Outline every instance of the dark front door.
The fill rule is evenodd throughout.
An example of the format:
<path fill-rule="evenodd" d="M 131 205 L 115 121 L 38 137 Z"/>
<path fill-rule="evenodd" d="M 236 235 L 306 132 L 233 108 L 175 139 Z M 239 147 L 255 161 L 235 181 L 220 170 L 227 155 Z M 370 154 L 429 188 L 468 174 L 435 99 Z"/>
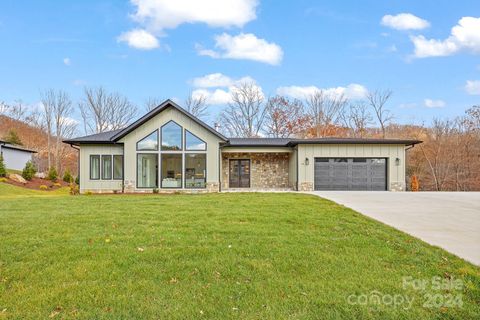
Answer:
<path fill-rule="evenodd" d="M 231 159 L 229 162 L 229 188 L 250 188 L 250 160 L 240 159 Z"/>

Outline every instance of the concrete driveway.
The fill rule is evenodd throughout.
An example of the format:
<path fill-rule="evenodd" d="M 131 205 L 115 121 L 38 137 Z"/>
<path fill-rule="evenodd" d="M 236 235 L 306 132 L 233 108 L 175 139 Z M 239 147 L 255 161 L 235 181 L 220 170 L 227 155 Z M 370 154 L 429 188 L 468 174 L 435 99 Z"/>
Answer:
<path fill-rule="evenodd" d="M 401 230 L 434 245 L 441 247 L 450 252 L 475 264 L 480 266 L 480 192 L 392 192 L 316 191 L 311 193 L 330 200 L 331 200 L 357 211 L 365 215 Z"/>

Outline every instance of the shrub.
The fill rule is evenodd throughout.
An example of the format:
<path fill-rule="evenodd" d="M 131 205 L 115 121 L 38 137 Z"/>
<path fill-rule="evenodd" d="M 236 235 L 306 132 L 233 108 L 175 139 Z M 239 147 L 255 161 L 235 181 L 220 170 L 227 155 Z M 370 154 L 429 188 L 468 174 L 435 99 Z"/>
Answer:
<path fill-rule="evenodd" d="M 57 182 L 52 185 L 55 187 L 59 187 L 63 186 L 59 183 Z"/>
<path fill-rule="evenodd" d="M 39 189 L 43 190 L 47 190 L 49 188 L 45 185 L 41 185 L 40 184 Z"/>
<path fill-rule="evenodd" d="M 19 145 L 23 145 L 23 144 L 16 131 L 12 129 L 9 131 L 6 136 L 4 136 L 2 140 L 10 144 Z"/>
<path fill-rule="evenodd" d="M 30 161 L 28 161 L 25 165 L 25 166 L 22 172 L 22 177 L 26 180 L 31 181 L 34 176 L 36 172 L 36 170 L 32 162 Z"/>
<path fill-rule="evenodd" d="M 56 181 L 58 177 L 58 175 L 57 170 L 53 167 L 51 167 L 48 172 L 47 177 L 48 179 L 52 181 Z"/>
<path fill-rule="evenodd" d="M 7 178 L 4 177 L 0 177 L 0 182 L 7 182 Z"/>
<path fill-rule="evenodd" d="M 83 194 L 88 195 L 92 195 L 93 194 L 92 191 L 87 191 Z"/>
<path fill-rule="evenodd" d="M 70 186 L 70 195 L 78 195 L 79 193 L 79 187 L 78 185 L 74 183 L 70 183 L 69 188 Z"/>
<path fill-rule="evenodd" d="M 73 177 L 68 169 L 66 169 L 63 176 L 63 181 L 68 183 L 72 183 L 74 181 Z"/>
<path fill-rule="evenodd" d="M 75 178 L 75 182 L 78 186 L 80 184 L 80 180 L 78 176 Z"/>
<path fill-rule="evenodd" d="M 0 177 L 6 177 L 6 167 L 5 167 L 3 155 L 0 152 Z"/>
<path fill-rule="evenodd" d="M 155 188 L 152 190 L 154 194 L 158 194 L 159 193 L 159 189 L 157 188 Z"/>

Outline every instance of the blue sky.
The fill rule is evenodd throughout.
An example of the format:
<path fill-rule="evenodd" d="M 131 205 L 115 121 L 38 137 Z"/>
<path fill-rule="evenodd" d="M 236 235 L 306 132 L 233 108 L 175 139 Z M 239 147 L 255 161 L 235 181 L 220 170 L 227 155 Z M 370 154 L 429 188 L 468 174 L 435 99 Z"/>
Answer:
<path fill-rule="evenodd" d="M 295 97 L 319 89 L 345 94 L 353 99 L 360 99 L 365 90 L 392 89 L 394 93 L 389 105 L 399 122 L 427 123 L 434 117 L 449 117 L 463 114 L 465 109 L 480 102 L 480 3 L 476 1 L 304 1 L 207 0 L 202 2 L 190 0 L 76 1 L 25 1 L 3 0 L 0 5 L 0 100 L 11 102 L 17 98 L 35 106 L 40 99 L 40 92 L 48 88 L 63 89 L 76 101 L 81 99 L 83 87 L 100 85 L 128 96 L 140 108 L 148 97 L 183 99 L 190 93 L 208 95 L 212 119 L 228 100 L 229 87 L 242 80 L 255 81 L 267 96 L 282 93 Z"/>

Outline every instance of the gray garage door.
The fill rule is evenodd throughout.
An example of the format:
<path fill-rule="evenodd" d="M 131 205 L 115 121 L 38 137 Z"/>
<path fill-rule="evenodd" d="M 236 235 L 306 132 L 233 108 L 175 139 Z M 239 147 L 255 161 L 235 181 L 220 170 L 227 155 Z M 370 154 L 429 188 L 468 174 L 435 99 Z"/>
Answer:
<path fill-rule="evenodd" d="M 386 190 L 386 159 L 382 158 L 315 158 L 315 190 L 379 190 L 383 191 Z"/>

